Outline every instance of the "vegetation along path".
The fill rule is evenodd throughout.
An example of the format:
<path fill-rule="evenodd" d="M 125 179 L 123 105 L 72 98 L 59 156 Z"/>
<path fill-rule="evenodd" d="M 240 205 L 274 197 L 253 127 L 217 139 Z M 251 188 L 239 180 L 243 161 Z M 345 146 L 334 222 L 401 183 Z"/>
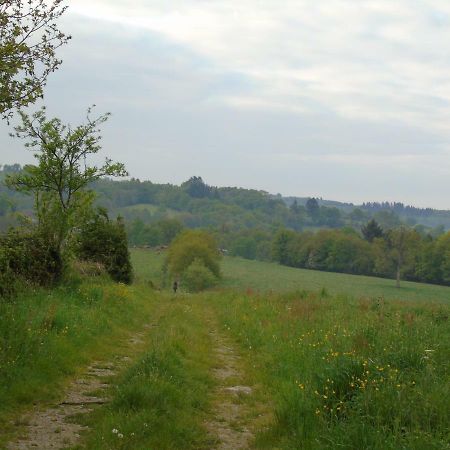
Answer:
<path fill-rule="evenodd" d="M 323 290 L 276 294 L 225 290 L 196 294 L 157 292 L 139 283 L 122 298 L 131 307 L 139 291 L 147 302 L 147 315 L 135 329 L 143 331 L 111 338 L 121 352 L 92 360 L 85 374 L 78 375 L 54 408 L 42 407 L 22 421 L 25 440 L 13 439 L 8 449 L 131 449 L 136 450 L 163 449 L 204 450 L 296 448 L 322 449 L 347 448 L 371 448 L 378 450 L 445 448 L 448 441 L 448 384 L 441 382 L 448 379 L 448 347 L 442 344 L 449 341 L 449 307 L 445 302 L 381 301 L 377 299 L 332 296 Z"/>

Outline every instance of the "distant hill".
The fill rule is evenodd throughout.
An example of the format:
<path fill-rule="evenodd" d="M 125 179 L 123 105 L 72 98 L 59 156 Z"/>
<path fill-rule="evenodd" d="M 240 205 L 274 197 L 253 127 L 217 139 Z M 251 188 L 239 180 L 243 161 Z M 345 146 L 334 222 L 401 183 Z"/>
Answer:
<path fill-rule="evenodd" d="M 312 199 L 305 197 L 284 197 L 263 191 L 233 187 L 217 187 L 206 184 L 201 177 L 193 177 L 179 186 L 170 184 L 158 184 L 137 179 L 125 180 L 101 180 L 91 187 L 98 193 L 98 203 L 110 210 L 112 214 L 122 214 L 129 224 L 138 221 L 150 223 L 166 218 L 175 218 L 188 227 L 208 227 L 214 229 L 235 231 L 256 228 L 270 232 L 280 227 L 284 227 L 296 230 L 351 227 L 358 229 L 373 217 L 386 229 L 403 223 L 419 227 L 422 232 L 437 232 L 450 229 L 450 210 L 442 211 L 429 208 L 423 209 L 396 203 L 367 203 L 357 205 L 318 198 Z M 0 171 L 0 228 L 5 229 L 12 221 L 12 213 L 17 212 L 31 214 L 34 198 L 11 192 L 1 182 L 8 173 L 20 171 L 21 167 L 17 165 L 5 165 Z"/>

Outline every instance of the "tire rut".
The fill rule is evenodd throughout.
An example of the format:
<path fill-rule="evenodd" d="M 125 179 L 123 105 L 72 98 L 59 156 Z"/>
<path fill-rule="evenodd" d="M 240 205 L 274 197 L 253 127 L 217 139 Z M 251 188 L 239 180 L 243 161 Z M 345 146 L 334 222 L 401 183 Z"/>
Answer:
<path fill-rule="evenodd" d="M 127 356 L 116 356 L 113 361 L 95 361 L 87 368 L 83 376 L 73 381 L 66 390 L 62 401 L 46 409 L 37 408 L 20 419 L 20 423 L 26 425 L 21 437 L 7 445 L 7 450 L 28 450 L 32 449 L 49 450 L 62 449 L 76 445 L 80 440 L 82 432 L 87 431 L 88 427 L 83 426 L 76 422 L 76 416 L 87 414 L 96 407 L 100 407 L 109 401 L 105 391 L 110 387 L 111 379 L 127 366 L 133 359 Z M 137 333 L 128 339 L 130 346 L 140 346 L 144 344 L 144 333 Z"/>
<path fill-rule="evenodd" d="M 213 375 L 217 382 L 217 386 L 214 393 L 213 410 L 213 417 L 204 424 L 217 444 L 212 448 L 216 450 L 232 450 L 247 449 L 254 437 L 254 433 L 249 423 L 249 406 L 243 401 L 246 396 L 252 395 L 254 388 L 242 384 L 243 374 L 239 366 L 241 357 L 237 355 L 230 341 L 214 330 L 210 332 L 215 348 L 217 359 L 217 365 L 213 369 Z"/>

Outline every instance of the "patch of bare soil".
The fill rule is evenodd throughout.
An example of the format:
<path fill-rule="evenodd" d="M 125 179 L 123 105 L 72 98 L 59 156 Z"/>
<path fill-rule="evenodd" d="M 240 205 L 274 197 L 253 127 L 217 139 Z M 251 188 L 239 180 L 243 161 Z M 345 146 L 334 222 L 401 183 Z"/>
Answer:
<path fill-rule="evenodd" d="M 241 369 L 240 357 L 236 353 L 229 341 L 213 330 L 211 335 L 215 343 L 215 352 L 217 356 L 217 364 L 213 371 L 214 376 L 219 383 L 214 394 L 213 412 L 214 416 L 206 423 L 206 427 L 217 443 L 213 448 L 217 450 L 230 450 L 247 449 L 254 437 L 254 423 L 252 423 L 252 414 L 254 414 L 247 402 L 245 397 L 253 395 L 254 387 L 243 385 L 244 376 Z"/>
<path fill-rule="evenodd" d="M 69 386 L 61 402 L 44 410 L 38 407 L 20 420 L 20 424 L 25 426 L 25 432 L 22 438 L 7 445 L 7 450 L 22 450 L 37 449 L 41 450 L 62 449 L 73 446 L 79 442 L 80 433 L 87 429 L 74 421 L 76 416 L 91 412 L 95 407 L 108 402 L 105 391 L 108 387 L 112 377 L 116 375 L 132 358 L 124 356 L 117 358 L 117 362 L 104 362 L 96 361 L 88 367 L 83 377 L 75 380 Z M 143 344 L 144 333 L 138 333 L 128 340 L 132 345 Z"/>

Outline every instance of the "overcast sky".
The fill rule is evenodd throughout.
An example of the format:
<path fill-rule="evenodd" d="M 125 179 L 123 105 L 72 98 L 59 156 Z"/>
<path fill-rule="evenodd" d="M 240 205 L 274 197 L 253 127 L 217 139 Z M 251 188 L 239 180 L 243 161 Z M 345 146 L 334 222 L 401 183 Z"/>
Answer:
<path fill-rule="evenodd" d="M 76 0 L 59 25 L 74 38 L 59 52 L 65 63 L 49 80 L 45 99 L 49 112 L 75 124 L 82 120 L 86 108 L 95 102 L 98 112 L 112 111 L 113 117 L 103 126 L 104 154 L 125 163 L 132 176 L 157 182 L 179 183 L 196 174 L 212 185 L 251 187 L 285 195 L 312 196 L 352 202 L 394 200 L 421 206 L 450 209 L 450 0 L 118 0 Z M 1 163 L 30 162 L 32 158 L 19 142 L 10 139 L 5 123 L 0 125 Z"/>

